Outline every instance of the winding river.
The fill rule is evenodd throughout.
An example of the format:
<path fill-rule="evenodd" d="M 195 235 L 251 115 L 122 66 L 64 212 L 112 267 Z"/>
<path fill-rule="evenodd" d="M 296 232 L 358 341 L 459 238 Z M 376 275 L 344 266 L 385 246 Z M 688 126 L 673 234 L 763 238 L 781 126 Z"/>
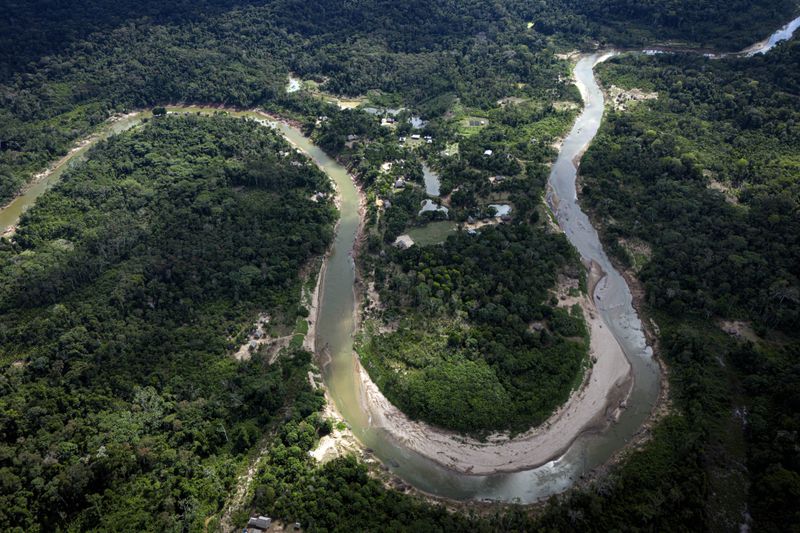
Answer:
<path fill-rule="evenodd" d="M 0 235 L 4 234 L 15 225 L 23 212 L 35 203 L 36 199 L 59 181 L 62 175 L 70 166 L 78 163 L 84 159 L 87 151 L 98 142 L 138 125 L 142 118 L 139 113 L 132 113 L 118 118 L 105 124 L 99 131 L 75 147 L 66 155 L 53 164 L 41 174 L 22 192 L 0 210 Z"/>
<path fill-rule="evenodd" d="M 325 271 L 316 326 L 316 346 L 330 358 L 324 368 L 324 379 L 332 399 L 358 439 L 395 474 L 418 489 L 440 497 L 461 500 L 475 499 L 530 503 L 567 489 L 580 477 L 605 462 L 637 433 L 652 410 L 660 391 L 659 369 L 645 340 L 628 285 L 609 260 L 591 223 L 578 204 L 575 185 L 577 170 L 575 164 L 597 133 L 604 112 L 604 100 L 593 74 L 594 66 L 614 54 L 609 52 L 581 56 L 573 72 L 584 100 L 584 109 L 564 142 L 550 175 L 548 201 L 562 229 L 585 261 L 598 265 L 606 275 L 597 284 L 593 298 L 604 323 L 618 341 L 631 365 L 634 384 L 626 406 L 615 423 L 600 431 L 585 432 L 572 442 L 565 453 L 536 468 L 516 472 L 487 475 L 474 475 L 457 472 L 411 450 L 374 425 L 368 410 L 364 408 L 362 384 L 353 350 L 356 302 L 354 291 L 355 273 L 352 251 L 359 227 L 359 195 L 346 170 L 291 126 L 277 123 L 254 111 L 230 113 L 257 119 L 278 128 L 288 140 L 314 160 L 335 182 L 339 193 L 341 218 Z M 47 175 L 33 184 L 0 212 L 0 233 L 14 225 L 21 213 L 55 182 L 69 165 L 82 158 L 89 147 L 101 139 L 138 124 L 147 114 L 143 112 L 125 117 L 107 126 L 59 161 Z M 765 52 L 787 37 L 800 25 L 800 16 L 765 41 L 742 52 L 748 56 Z M 169 109 L 184 112 L 210 112 L 216 109 L 191 107 Z"/>
<path fill-rule="evenodd" d="M 595 261 L 607 274 L 597 286 L 598 308 L 604 320 L 622 346 L 633 368 L 634 385 L 628 404 L 616 423 L 599 433 L 591 432 L 579 436 L 564 454 L 536 468 L 523 471 L 488 475 L 474 475 L 457 472 L 411 450 L 397 441 L 383 429 L 373 425 L 362 401 L 363 390 L 352 348 L 353 327 L 350 310 L 355 304 L 351 289 L 353 278 L 351 257 L 344 250 L 350 250 L 357 219 L 342 208 L 342 227 L 337 238 L 326 275 L 318 324 L 317 346 L 326 346 L 331 360 L 325 369 L 326 383 L 339 411 L 350 424 L 356 436 L 398 476 L 418 489 L 437 496 L 459 500 L 474 499 L 530 503 L 567 489 L 584 474 L 606 461 L 636 433 L 650 413 L 659 393 L 659 370 L 645 341 L 637 315 L 631 304 L 631 294 L 622 276 L 613 268 L 600 243 L 597 233 L 578 206 L 575 191 L 576 169 L 573 162 L 586 148 L 597 132 L 604 110 L 603 95 L 592 75 L 594 65 L 609 55 L 592 55 L 581 58 L 575 69 L 576 80 L 581 88 L 586 106 L 563 145 L 550 177 L 551 199 L 558 198 L 556 213 L 560 225 L 584 259 Z M 342 182 L 334 175 L 345 200 L 354 192 L 351 184 Z M 325 166 L 331 165 L 328 161 L 318 159 Z"/>

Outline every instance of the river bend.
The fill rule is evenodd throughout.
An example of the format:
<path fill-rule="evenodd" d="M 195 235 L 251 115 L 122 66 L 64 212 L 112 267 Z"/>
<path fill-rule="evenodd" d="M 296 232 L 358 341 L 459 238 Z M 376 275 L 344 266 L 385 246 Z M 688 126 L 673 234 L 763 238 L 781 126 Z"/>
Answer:
<path fill-rule="evenodd" d="M 584 474 L 604 463 L 635 436 L 652 411 L 660 392 L 660 371 L 646 343 L 627 283 L 610 261 L 591 222 L 578 204 L 576 191 L 577 161 L 596 135 L 603 117 L 604 99 L 593 72 L 595 66 L 613 53 L 597 53 L 581 56 L 573 71 L 584 101 L 584 108 L 562 146 L 549 178 L 548 202 L 566 236 L 586 262 L 599 266 L 606 275 L 599 282 L 592 296 L 603 321 L 620 344 L 632 368 L 634 383 L 627 405 L 616 422 L 600 432 L 588 432 L 578 437 L 562 455 L 536 468 L 518 472 L 489 475 L 473 475 L 456 472 L 403 446 L 380 428 L 375 427 L 361 400 L 363 392 L 353 347 L 356 301 L 354 292 L 355 268 L 352 252 L 359 227 L 359 194 L 345 169 L 291 126 L 270 121 L 260 112 L 232 112 L 233 115 L 250 117 L 278 128 L 290 142 L 303 151 L 330 176 L 337 186 L 341 216 L 336 235 L 326 266 L 316 327 L 316 346 L 330 358 L 324 369 L 325 382 L 337 409 L 348 422 L 357 438 L 395 474 L 418 489 L 440 497 L 461 500 L 472 499 L 530 503 L 567 489 Z M 70 164 L 82 158 L 90 146 L 102 139 L 138 124 L 147 113 L 127 115 L 85 141 L 57 163 L 51 170 L 0 211 L 0 234 L 17 223 L 19 215 L 53 184 Z M 768 51 L 782 40 L 788 39 L 800 24 L 800 16 L 765 40 L 737 54 L 750 56 Z M 191 107 L 170 110 L 214 112 L 219 109 Z"/>

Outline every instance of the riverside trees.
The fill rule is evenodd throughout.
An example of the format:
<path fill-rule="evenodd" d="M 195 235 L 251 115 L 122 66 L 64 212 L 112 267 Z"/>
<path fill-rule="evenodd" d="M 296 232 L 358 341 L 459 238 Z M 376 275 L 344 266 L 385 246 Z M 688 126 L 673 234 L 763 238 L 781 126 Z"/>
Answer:
<path fill-rule="evenodd" d="M 630 242 L 638 238 L 653 248 L 639 275 L 645 284 L 647 307 L 658 319 L 672 386 L 682 411 L 665 426 L 673 436 L 663 433 L 647 448 L 682 472 L 674 481 L 684 488 L 708 485 L 708 494 L 695 504 L 681 504 L 703 518 L 711 529 L 737 526 L 733 516 L 748 508 L 756 526 L 771 531 L 799 521 L 793 502 L 800 490 L 797 450 L 799 322 L 800 318 L 800 178 L 796 158 L 800 145 L 797 68 L 800 44 L 796 37 L 763 56 L 715 61 L 679 55 L 659 57 L 621 57 L 600 68 L 604 83 L 658 91 L 658 99 L 636 104 L 626 113 L 611 113 L 581 165 L 584 202 L 604 224 L 604 240 L 623 264 L 632 261 Z M 734 339 L 720 330 L 721 320 L 740 321 Z M 639 475 L 634 461 L 624 467 L 622 477 Z M 747 463 L 746 473 L 732 465 Z M 674 446 L 682 439 L 691 447 Z"/>
<path fill-rule="evenodd" d="M 235 466 L 230 458 L 251 447 L 266 419 L 295 388 L 306 354 L 267 370 L 259 358 L 232 371 L 227 361 L 208 363 L 227 346 L 228 327 L 244 324 L 247 304 L 292 306 L 280 283 L 292 283 L 299 260 L 324 246 L 329 218 L 313 232 L 290 226 L 304 241 L 288 243 L 258 228 L 273 222 L 265 204 L 290 219 L 306 211 L 296 194 L 287 206 L 268 193 L 283 182 L 266 178 L 274 164 L 226 157 L 224 166 L 212 149 L 240 136 L 232 131 L 210 139 L 189 135 L 172 147 L 179 157 L 152 149 L 156 140 L 128 145 L 110 161 L 50 196 L 22 224 L 16 246 L 3 245 L 0 407 L 0 513 L 3 528 L 35 529 L 37 522 L 77 529 L 200 529 L 229 489 Z M 588 182 L 584 197 L 609 221 L 608 235 L 638 235 L 654 244 L 655 257 L 644 269 L 651 305 L 659 311 L 676 412 L 658 425 L 654 438 L 610 477 L 551 506 L 538 523 L 515 511 L 481 523 L 419 504 L 368 479 L 364 466 L 347 459 L 317 470 L 305 453 L 319 428 L 310 416 L 320 397 L 306 394 L 260 476 L 255 505 L 322 529 L 496 530 L 555 529 L 734 529 L 744 508 L 729 489 L 743 487 L 739 457 L 725 455 L 743 426 L 733 417 L 738 377 L 746 394 L 752 514 L 760 528 L 778 530 L 797 523 L 797 343 L 738 345 L 702 317 L 715 314 L 750 318 L 791 335 L 795 321 L 796 236 L 793 167 L 796 88 L 764 77 L 757 70 L 779 72 L 792 84 L 797 59 L 780 53 L 754 59 L 746 76 L 731 76 L 700 60 L 652 70 L 660 93 L 670 92 L 667 120 L 612 118 L 616 130 L 598 139 L 612 164 L 591 151 L 584 165 L 605 188 L 606 199 Z M 8 199 L 28 178 L 115 111 L 182 100 L 244 106 L 275 105 L 316 118 L 321 106 L 300 95 L 282 96 L 289 69 L 345 95 L 379 88 L 381 102 L 407 102 L 433 117 L 446 113 L 457 101 L 484 109 L 513 89 L 530 98 L 553 98 L 560 67 L 549 47 L 560 39 L 573 47 L 591 37 L 629 45 L 658 37 L 740 47 L 766 35 L 794 8 L 789 2 L 649 1 L 536 2 L 316 2 L 203 2 L 203 14 L 187 13 L 186 3 L 115 2 L 83 2 L 78 10 L 64 3 L 13 2 L 0 30 L 2 85 L 0 92 L 0 198 Z M 751 212 L 735 214 L 696 172 L 706 137 L 719 152 L 724 186 L 750 184 L 736 196 Z M 408 278 L 426 314 L 460 307 L 437 296 L 459 292 L 453 278 Z M 476 185 L 458 193 L 463 216 L 488 187 L 481 170 L 456 164 L 444 178 L 454 187 L 467 174 Z M 521 315 L 502 289 L 481 285 L 497 301 L 469 318 L 490 323 Z M 404 230 L 416 198 L 409 196 L 392 215 L 392 232 Z M 517 197 L 514 211 L 530 222 L 535 202 Z M 525 140 L 507 153 L 526 159 L 541 158 Z M 632 198 L 645 205 L 635 219 L 618 208 Z M 341 150 L 348 131 L 330 132 L 328 149 Z M 90 177 L 108 177 L 110 168 L 121 178 L 92 187 Z M 653 185 L 637 166 L 638 160 L 659 174 Z M 230 166 L 231 191 L 217 172 Z M 524 176 L 540 180 L 542 167 L 534 165 Z M 480 162 L 478 141 L 464 151 Z M 511 129 L 519 130 L 517 117 L 500 117 Z M 675 324 L 669 321 L 686 315 L 701 322 Z M 481 141 L 499 142 L 491 126 Z M 424 258 L 435 270 L 442 266 L 434 256 Z M 271 257 L 264 258 L 259 242 L 267 242 Z M 719 265 L 739 268 L 741 280 Z"/>
<path fill-rule="evenodd" d="M 0 530 L 31 529 L 45 523 L 84 530 L 97 529 L 196 530 L 227 499 L 241 456 L 255 445 L 274 416 L 304 387 L 309 354 L 295 349 L 271 366 L 257 354 L 243 364 L 230 357 L 238 333 L 263 311 L 294 324 L 301 284 L 297 273 L 308 260 L 323 253 L 331 240 L 335 212 L 329 200 L 310 201 L 315 191 L 331 192 L 328 178 L 299 155 L 279 156 L 290 148 L 275 132 L 249 121 L 217 117 L 164 117 L 95 146 L 85 163 L 73 169 L 22 218 L 17 235 L 0 248 L 0 342 L 3 366 L 0 378 L 0 469 L 2 481 Z"/>

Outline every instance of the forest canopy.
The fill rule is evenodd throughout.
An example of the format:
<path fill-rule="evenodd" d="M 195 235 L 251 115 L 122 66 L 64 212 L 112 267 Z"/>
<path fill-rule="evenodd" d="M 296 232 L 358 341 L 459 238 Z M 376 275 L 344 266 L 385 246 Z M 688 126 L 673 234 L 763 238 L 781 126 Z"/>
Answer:
<path fill-rule="evenodd" d="M 223 117 L 163 117 L 96 146 L 85 163 L 74 168 L 24 216 L 13 242 L 4 241 L 0 250 L 0 345 L 3 366 L 0 381 L 0 467 L 3 488 L 0 506 L 0 529 L 7 531 L 46 523 L 80 529 L 115 529 L 120 518 L 135 530 L 197 529 L 225 500 L 236 475 L 238 457 L 250 450 L 282 407 L 304 388 L 310 354 L 300 351 L 288 354 L 273 365 L 256 353 L 249 362 L 237 363 L 230 355 L 260 312 L 294 324 L 299 302 L 301 269 L 330 244 L 335 211 L 329 201 L 312 202 L 313 193 L 331 191 L 327 177 L 301 156 L 280 157 L 289 146 L 278 134 L 256 123 Z"/>
<path fill-rule="evenodd" d="M 580 198 L 614 258 L 643 289 L 639 312 L 657 334 L 657 354 L 669 369 L 669 410 L 609 472 L 536 509 L 505 507 L 489 516 L 455 512 L 387 487 L 367 462 L 345 456 L 320 467 L 308 453 L 333 426 L 320 412 L 325 398 L 308 387 L 311 355 L 292 344 L 276 360 L 257 350 L 239 363 L 230 356 L 250 334 L 258 314 L 270 314 L 270 336 L 305 323 L 299 292 L 332 240 L 335 216 L 328 179 L 266 127 L 228 117 L 158 116 L 142 127 L 101 143 L 22 218 L 14 236 L 0 240 L 0 530 L 199 531 L 211 526 L 258 449 L 261 453 L 242 509 L 302 522 L 305 531 L 380 529 L 417 531 L 738 530 L 786 531 L 800 524 L 798 321 L 800 317 L 798 45 L 796 38 L 763 56 L 716 61 L 690 54 L 624 55 L 597 69 L 604 88 L 641 89 L 658 97 L 607 113 L 600 133 L 582 161 Z M 367 230 L 360 265 L 384 306 L 367 326 L 358 348 L 373 377 L 408 414 L 459 430 L 522 429 L 545 418 L 575 385 L 587 363 L 585 326 L 576 309 L 562 308 L 550 297 L 559 281 L 580 279 L 577 257 L 564 237 L 550 232 L 541 198 L 554 149 L 578 112 L 580 97 L 571 83 L 569 51 L 658 45 L 704 51 L 741 50 L 797 15 L 793 0 L 525 0 L 436 2 L 256 0 L 134 1 L 9 0 L 0 19 L 0 205 L 12 198 L 37 174 L 119 113 L 180 103 L 268 109 L 297 120 L 319 145 L 346 165 L 366 191 Z M 420 213 L 425 169 L 438 173 L 451 210 Z M 433 222 L 452 236 L 403 250 L 391 246 L 399 235 L 432 228 Z M 335 96 L 351 96 L 361 109 L 340 110 Z M 414 134 L 431 138 L 410 149 L 398 139 Z M 514 207 L 506 221 L 494 216 L 497 201 Z M 289 74 L 303 81 L 300 91 L 286 94 Z"/>
<path fill-rule="evenodd" d="M 683 483 L 704 479 L 711 489 L 700 507 L 712 529 L 734 526 L 736 513 L 748 508 L 756 528 L 775 531 L 800 523 L 793 501 L 800 492 L 800 463 L 797 444 L 800 380 L 798 369 L 800 310 L 800 175 L 797 155 L 800 151 L 798 64 L 800 60 L 800 41 L 796 38 L 761 56 L 714 61 L 685 55 L 623 56 L 598 69 L 604 85 L 655 91 L 659 98 L 636 103 L 626 110 L 611 112 L 581 164 L 584 203 L 600 223 L 605 243 L 621 264 L 632 268 L 645 285 L 647 308 L 659 322 L 670 371 L 670 383 L 683 398 L 694 398 L 681 414 L 690 425 L 682 432 L 695 450 L 682 452 Z"/>

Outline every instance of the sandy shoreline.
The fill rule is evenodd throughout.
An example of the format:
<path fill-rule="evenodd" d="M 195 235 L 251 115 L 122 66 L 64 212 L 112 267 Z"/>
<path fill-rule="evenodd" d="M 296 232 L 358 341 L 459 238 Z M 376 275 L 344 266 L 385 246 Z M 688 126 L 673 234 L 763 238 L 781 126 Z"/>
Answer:
<path fill-rule="evenodd" d="M 631 367 L 620 346 L 597 312 L 590 298 L 583 296 L 563 303 L 570 305 L 575 302 L 581 305 L 591 336 L 590 356 L 597 360 L 587 372 L 583 385 L 574 392 L 566 403 L 541 425 L 513 438 L 500 434 L 495 434 L 482 441 L 418 421 L 411 420 L 388 400 L 373 382 L 364 368 L 357 362 L 357 370 L 362 390 L 363 407 L 372 415 L 372 426 L 383 429 L 400 443 L 448 468 L 467 474 L 482 475 L 531 469 L 542 465 L 561 456 L 582 433 L 602 429 L 614 420 L 633 386 Z"/>
<path fill-rule="evenodd" d="M 355 354 L 357 378 L 360 385 L 362 406 L 370 414 L 373 427 L 381 428 L 402 445 L 450 469 L 467 474 L 480 475 L 526 470 L 538 467 L 561 456 L 581 434 L 602 429 L 615 420 L 633 387 L 633 378 L 631 366 L 621 347 L 598 313 L 593 301 L 594 287 L 603 274 L 593 264 L 590 274 L 589 294 L 564 304 L 580 303 L 590 332 L 590 356 L 595 362 L 587 372 L 583 383 L 557 411 L 544 423 L 512 438 L 504 434 L 495 434 L 483 441 L 419 421 L 412 420 L 390 402 L 373 382 Z M 362 291 L 356 291 L 356 330 L 359 326 Z"/>
<path fill-rule="evenodd" d="M 323 285 L 327 266 L 327 261 L 329 252 L 326 252 L 322 259 L 321 265 L 317 274 L 317 279 L 314 291 L 311 296 L 311 301 L 309 305 L 308 330 L 305 336 L 303 344 L 303 349 L 315 354 L 316 348 L 316 328 L 319 311 L 321 289 Z"/>
<path fill-rule="evenodd" d="M 633 387 L 633 378 L 631 365 L 613 334 L 604 324 L 593 302 L 594 287 L 603 274 L 593 268 L 590 274 L 589 295 L 563 303 L 569 305 L 576 303 L 581 305 L 591 336 L 589 356 L 596 362 L 587 370 L 582 386 L 575 390 L 567 401 L 544 423 L 511 439 L 507 434 L 495 434 L 483 441 L 419 421 L 412 420 L 390 402 L 377 387 L 361 364 L 357 354 L 353 353 L 363 409 L 371 416 L 371 426 L 382 429 L 404 446 L 452 470 L 473 475 L 484 475 L 533 469 L 563 455 L 574 441 L 584 433 L 598 431 L 615 421 Z M 352 174 L 348 172 L 359 194 L 359 226 L 355 240 L 353 254 L 357 257 L 363 235 L 365 198 L 364 193 Z M 355 305 L 355 329 L 360 328 L 363 291 L 363 277 L 356 260 Z M 331 409 L 336 410 L 331 398 L 327 395 Z"/>

